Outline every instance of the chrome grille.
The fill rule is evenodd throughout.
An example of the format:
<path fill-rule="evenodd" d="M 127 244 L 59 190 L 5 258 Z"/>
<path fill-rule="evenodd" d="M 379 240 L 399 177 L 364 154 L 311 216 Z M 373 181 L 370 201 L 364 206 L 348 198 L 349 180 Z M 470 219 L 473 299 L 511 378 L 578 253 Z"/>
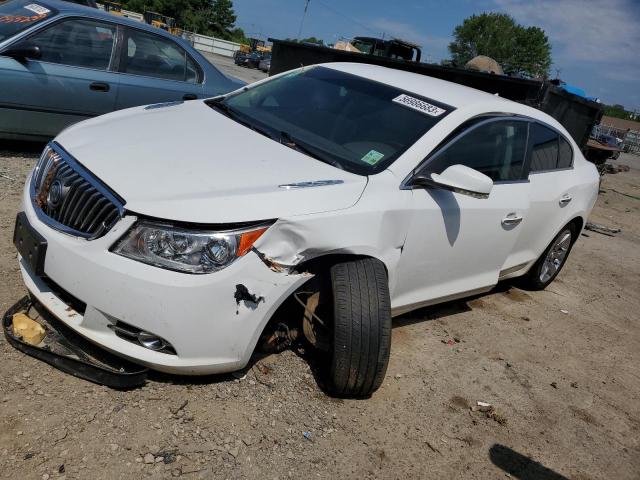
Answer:
<path fill-rule="evenodd" d="M 48 145 L 44 151 L 34 172 L 31 188 L 34 206 L 41 219 L 52 227 L 64 232 L 89 239 L 95 239 L 107 233 L 121 216 L 123 209 L 123 202 L 112 193 L 89 172 L 65 152 L 54 145 Z"/>

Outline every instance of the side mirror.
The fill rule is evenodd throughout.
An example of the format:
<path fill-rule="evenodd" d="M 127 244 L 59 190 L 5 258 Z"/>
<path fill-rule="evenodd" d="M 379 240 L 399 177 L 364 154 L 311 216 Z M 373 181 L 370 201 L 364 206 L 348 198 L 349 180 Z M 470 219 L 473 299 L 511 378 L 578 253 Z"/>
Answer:
<path fill-rule="evenodd" d="M 488 198 L 493 186 L 493 182 L 490 177 L 478 171 L 463 165 L 457 164 L 449 167 L 440 174 L 422 175 L 418 175 L 413 178 L 410 183 L 411 186 L 429 187 L 440 187 L 455 192 L 468 195 L 479 198 Z"/>
<path fill-rule="evenodd" d="M 1 54 L 7 56 L 13 58 L 17 60 L 32 59 L 37 60 L 42 57 L 42 53 L 40 49 L 37 45 L 25 43 L 23 43 L 10 47 Z"/>

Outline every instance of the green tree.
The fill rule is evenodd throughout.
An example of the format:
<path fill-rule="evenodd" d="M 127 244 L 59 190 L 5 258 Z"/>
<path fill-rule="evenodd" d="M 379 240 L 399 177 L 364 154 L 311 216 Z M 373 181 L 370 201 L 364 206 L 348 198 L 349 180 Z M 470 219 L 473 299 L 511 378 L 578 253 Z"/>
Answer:
<path fill-rule="evenodd" d="M 236 17 L 233 7 L 232 0 L 122 0 L 122 4 L 126 9 L 142 13 L 146 11 L 154 11 L 175 19 L 177 26 L 186 30 L 208 35 L 212 35 L 241 42 L 245 40 L 244 32 L 239 28 L 235 26 Z"/>
<path fill-rule="evenodd" d="M 604 112 L 606 116 L 614 117 L 624 119 L 633 119 L 633 113 L 625 110 L 624 106 L 617 104 L 613 105 L 605 105 Z"/>
<path fill-rule="evenodd" d="M 477 55 L 483 55 L 491 57 L 500 63 L 506 73 L 513 74 L 518 74 L 531 77 L 547 77 L 551 63 L 551 47 L 544 31 L 537 27 L 525 27 L 516 23 L 514 19 L 509 15 L 497 13 L 484 13 L 469 17 L 453 30 L 454 41 L 449 44 L 449 50 L 452 55 L 452 60 L 458 65 L 463 65 Z"/>
<path fill-rule="evenodd" d="M 233 41 L 234 42 L 242 44 L 249 44 L 249 41 L 245 34 L 245 33 L 242 28 L 238 27 L 235 28 L 229 32 L 230 36 L 229 40 Z"/>
<path fill-rule="evenodd" d="M 231 38 L 231 31 L 234 27 L 237 18 L 233 9 L 233 5 L 231 0 L 212 0 L 211 7 L 210 24 L 214 31 L 215 31 L 225 38 Z"/>
<path fill-rule="evenodd" d="M 322 46 L 325 45 L 324 40 L 311 36 L 313 37 L 309 37 L 301 39 L 300 40 L 296 39 L 287 38 L 284 40 L 288 41 L 302 43 L 310 43 L 320 45 Z"/>

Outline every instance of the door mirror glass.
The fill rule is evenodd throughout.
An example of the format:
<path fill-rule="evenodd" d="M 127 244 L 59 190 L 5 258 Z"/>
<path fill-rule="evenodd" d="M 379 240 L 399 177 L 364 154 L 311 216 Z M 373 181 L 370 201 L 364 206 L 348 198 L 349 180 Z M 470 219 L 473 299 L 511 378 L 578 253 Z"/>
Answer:
<path fill-rule="evenodd" d="M 37 45 L 26 43 L 21 43 L 10 48 L 2 53 L 6 56 L 11 57 L 18 60 L 31 59 L 37 60 L 42 57 L 42 53 L 40 49 Z"/>
<path fill-rule="evenodd" d="M 440 174 L 433 173 L 429 175 L 418 175 L 411 180 L 411 186 L 432 187 L 440 187 L 454 192 L 472 196 L 479 198 L 488 198 L 493 186 L 493 182 L 491 178 L 480 172 L 469 167 L 460 164 L 456 164 L 447 168 Z"/>

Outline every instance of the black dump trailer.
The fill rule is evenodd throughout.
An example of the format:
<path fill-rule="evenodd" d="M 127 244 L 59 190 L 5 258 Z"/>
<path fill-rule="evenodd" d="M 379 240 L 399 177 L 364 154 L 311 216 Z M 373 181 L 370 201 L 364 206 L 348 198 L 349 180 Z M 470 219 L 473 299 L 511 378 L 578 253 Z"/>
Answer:
<path fill-rule="evenodd" d="M 471 87 L 540 109 L 556 119 L 565 127 L 583 151 L 587 150 L 587 143 L 593 126 L 599 123 L 604 110 L 601 104 L 570 93 L 559 87 L 556 82 L 518 78 L 438 65 L 393 59 L 379 56 L 333 49 L 306 43 L 269 39 L 273 42 L 270 75 L 276 74 L 303 66 L 331 62 L 350 62 L 374 64 L 425 75 Z"/>

